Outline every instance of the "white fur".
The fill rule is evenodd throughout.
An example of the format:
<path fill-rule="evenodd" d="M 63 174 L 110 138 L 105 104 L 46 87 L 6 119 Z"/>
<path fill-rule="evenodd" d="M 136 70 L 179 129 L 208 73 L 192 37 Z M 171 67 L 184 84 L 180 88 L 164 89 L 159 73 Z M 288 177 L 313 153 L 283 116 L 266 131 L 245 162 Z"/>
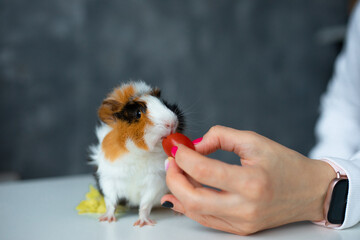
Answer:
<path fill-rule="evenodd" d="M 130 82 L 120 85 L 120 88 L 124 88 L 131 85 L 132 86 L 134 87 L 135 93 L 134 97 L 143 95 L 144 94 L 149 93 L 152 89 L 151 87 L 144 82 L 142 81 L 130 81 Z"/>
<path fill-rule="evenodd" d="M 115 207 L 117 200 L 124 197 L 129 201 L 129 205 L 134 206 L 139 205 L 139 218 L 140 224 L 144 223 L 147 224 L 152 222 L 148 219 L 152 206 L 160 204 L 161 197 L 168 192 L 165 180 L 165 176 L 164 161 L 167 157 L 162 148 L 161 142 L 162 137 L 166 136 L 175 131 L 178 124 L 177 116 L 162 103 L 158 98 L 148 95 L 143 95 L 140 99 L 146 102 L 147 108 L 146 114 L 154 125 L 146 126 L 144 139 L 149 149 L 148 151 L 138 148 L 134 142 L 129 138 L 125 141 L 128 152 L 114 161 L 107 160 L 101 146 L 104 137 L 113 129 L 106 124 L 102 124 L 96 128 L 96 134 L 99 141 L 97 145 L 90 147 L 92 163 L 98 166 L 99 182 L 104 193 L 105 200 L 107 211 L 104 216 L 108 219 L 114 216 Z M 143 82 L 132 83 L 137 92 L 144 93 L 148 92 L 152 89 Z"/>
<path fill-rule="evenodd" d="M 175 132 L 178 125 L 178 120 L 176 115 L 170 110 L 157 98 L 149 95 L 144 95 L 140 99 L 146 102 L 147 108 L 147 115 L 153 124 L 152 126 L 148 126 L 145 131 L 145 135 L 144 138 L 147 145 L 150 151 L 163 151 L 161 144 L 161 138 Z"/>
<path fill-rule="evenodd" d="M 136 91 L 137 95 L 141 95 L 149 92 L 152 90 L 150 86 L 148 86 L 145 82 L 141 81 L 135 81 L 137 82 L 133 82 L 129 83 L 135 88 L 135 93 Z"/>
<path fill-rule="evenodd" d="M 90 151 L 90 157 L 92 161 L 91 160 L 90 164 L 95 165 L 99 165 L 101 161 L 103 158 L 103 154 L 101 148 L 101 144 L 106 135 L 110 132 L 112 128 L 109 126 L 103 123 L 101 125 L 96 127 L 95 132 L 96 135 L 98 139 L 99 144 L 95 145 L 91 145 L 89 149 Z"/>

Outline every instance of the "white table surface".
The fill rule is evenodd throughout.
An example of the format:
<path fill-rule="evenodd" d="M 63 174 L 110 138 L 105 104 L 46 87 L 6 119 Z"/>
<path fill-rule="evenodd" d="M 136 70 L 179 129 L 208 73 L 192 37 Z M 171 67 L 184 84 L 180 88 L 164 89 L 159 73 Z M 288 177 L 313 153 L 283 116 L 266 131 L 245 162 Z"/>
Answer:
<path fill-rule="evenodd" d="M 158 222 L 154 227 L 148 226 L 141 228 L 131 226 L 138 218 L 136 211 L 131 211 L 120 218 L 115 223 L 99 222 L 95 217 L 78 215 L 75 208 L 79 202 L 85 198 L 85 194 L 88 190 L 89 184 L 94 184 L 93 178 L 89 175 L 35 180 L 0 184 L 0 240 L 24 240 L 28 239 L 45 240 L 84 239 L 88 240 L 97 239 L 134 239 L 138 240 L 145 239 L 167 240 L 186 239 L 208 240 L 217 239 L 250 239 L 254 240 L 263 239 L 292 239 L 296 240 L 307 239 L 360 239 L 360 224 L 348 230 L 331 230 L 306 222 L 291 224 L 274 229 L 264 231 L 248 237 L 238 236 L 206 228 L 184 216 L 174 215 L 172 211 L 167 209 L 155 209 L 151 214 L 152 218 Z"/>

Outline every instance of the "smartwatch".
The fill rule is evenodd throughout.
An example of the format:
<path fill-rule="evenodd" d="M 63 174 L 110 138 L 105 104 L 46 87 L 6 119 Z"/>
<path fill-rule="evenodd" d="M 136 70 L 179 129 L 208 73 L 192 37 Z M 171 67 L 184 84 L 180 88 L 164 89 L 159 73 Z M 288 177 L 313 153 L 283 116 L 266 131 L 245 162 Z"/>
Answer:
<path fill-rule="evenodd" d="M 324 205 L 324 220 L 316 223 L 327 227 L 335 228 L 341 226 L 344 222 L 347 203 L 348 191 L 349 185 L 349 181 L 346 174 L 343 170 L 333 163 L 325 159 L 324 161 L 331 165 L 335 171 L 337 176 L 332 180 L 330 184 L 325 198 Z"/>
<path fill-rule="evenodd" d="M 347 177 L 339 174 L 341 173 L 337 171 L 337 178 L 330 183 L 328 191 L 325 199 L 324 210 L 325 221 L 326 219 L 325 225 L 331 227 L 338 227 L 342 225 L 344 221 L 347 202 L 348 191 L 348 187 L 349 183 Z"/>

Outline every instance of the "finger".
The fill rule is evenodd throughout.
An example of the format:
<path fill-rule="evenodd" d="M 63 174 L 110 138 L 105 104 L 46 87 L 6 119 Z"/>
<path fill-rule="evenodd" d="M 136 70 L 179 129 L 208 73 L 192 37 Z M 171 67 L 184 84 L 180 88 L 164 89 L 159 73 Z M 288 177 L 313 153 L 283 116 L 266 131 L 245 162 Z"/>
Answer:
<path fill-rule="evenodd" d="M 195 188 L 198 187 L 203 187 L 202 184 L 201 184 L 192 178 L 192 177 L 185 173 L 185 175 L 188 180 Z M 167 160 L 167 165 L 168 165 L 170 160 L 173 159 L 171 160 L 175 159 L 173 157 L 169 157 Z M 166 170 L 168 169 L 168 166 L 165 166 Z"/>
<path fill-rule="evenodd" d="M 169 159 L 169 166 L 166 177 L 166 182 L 168 187 L 171 192 L 176 198 L 182 204 L 185 209 L 190 209 L 194 212 L 208 214 L 221 214 L 223 211 L 223 206 L 231 205 L 231 199 L 226 196 L 226 193 L 219 192 L 208 188 L 202 187 L 197 187 L 193 186 L 186 176 L 179 167 L 178 167 L 173 159 Z"/>
<path fill-rule="evenodd" d="M 246 235 L 249 234 L 234 225 L 231 221 L 226 220 L 221 217 L 209 215 L 203 215 L 191 212 L 184 211 L 186 212 L 183 214 L 190 218 L 204 226 L 207 227 L 235 234 L 242 235 Z M 236 224 L 239 225 L 239 223 Z"/>
<path fill-rule="evenodd" d="M 191 184 L 196 188 L 204 187 L 203 186 L 203 185 L 197 181 L 187 174 L 185 172 L 185 175 Z"/>
<path fill-rule="evenodd" d="M 231 192 L 236 192 L 246 187 L 246 184 L 253 173 L 253 169 L 249 167 L 244 168 L 240 166 L 228 164 L 217 160 L 206 157 L 197 152 L 190 149 L 183 145 L 179 145 L 176 153 L 175 160 L 178 166 L 192 178 L 199 183 L 203 184 L 220 189 Z"/>
<path fill-rule="evenodd" d="M 165 194 L 161 199 L 161 205 L 162 205 L 166 202 L 167 202 L 164 207 L 170 208 L 173 210 L 182 214 L 185 214 L 185 211 L 190 212 L 189 208 L 186 210 L 185 206 L 172 194 Z M 229 216 L 233 216 L 234 211 L 227 205 L 225 206 L 222 205 L 220 214 L 218 214 L 218 216 L 229 217 Z M 206 189 L 207 192 L 207 190 L 211 191 L 215 191 L 217 190 L 210 189 Z M 209 212 L 205 212 L 208 214 L 209 214 Z"/>
<path fill-rule="evenodd" d="M 182 169 L 180 169 L 173 158 L 169 158 L 169 166 L 166 175 L 166 182 L 169 189 L 173 194 L 176 193 L 175 195 L 182 201 L 188 196 L 191 195 L 195 195 L 195 188 L 184 174 Z"/>
<path fill-rule="evenodd" d="M 204 135 L 202 141 L 195 145 L 196 151 L 204 155 L 207 155 L 214 152 L 219 149 L 231 152 L 233 152 L 239 156 L 246 158 L 248 154 L 252 152 L 248 150 L 257 150 L 253 148 L 257 146 L 257 145 L 252 144 L 261 140 L 261 136 L 253 132 L 246 131 L 242 131 L 222 126 L 214 126 Z"/>
<path fill-rule="evenodd" d="M 174 207 L 169 207 L 173 210 L 180 213 L 184 214 L 185 210 L 183 205 L 182 204 L 175 196 L 171 194 L 166 194 L 168 195 L 164 195 L 161 199 L 161 203 L 162 205 L 166 202 L 170 202 L 173 206 Z"/>

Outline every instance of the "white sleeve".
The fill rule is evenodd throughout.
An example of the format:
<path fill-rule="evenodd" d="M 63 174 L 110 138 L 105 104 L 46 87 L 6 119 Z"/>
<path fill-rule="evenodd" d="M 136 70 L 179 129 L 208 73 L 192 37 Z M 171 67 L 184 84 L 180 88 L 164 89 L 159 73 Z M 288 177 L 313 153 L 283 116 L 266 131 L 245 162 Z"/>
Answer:
<path fill-rule="evenodd" d="M 354 225 L 360 221 L 360 128 L 360 4 L 358 4 L 352 15 L 350 22 L 343 51 L 336 60 L 334 75 L 329 84 L 327 91 L 321 99 L 321 114 L 315 129 L 318 143 L 310 153 L 310 157 L 315 159 L 326 158 L 340 167 L 346 172 L 349 179 L 349 189 L 345 219 L 344 223 L 338 229 L 348 228 Z"/>

